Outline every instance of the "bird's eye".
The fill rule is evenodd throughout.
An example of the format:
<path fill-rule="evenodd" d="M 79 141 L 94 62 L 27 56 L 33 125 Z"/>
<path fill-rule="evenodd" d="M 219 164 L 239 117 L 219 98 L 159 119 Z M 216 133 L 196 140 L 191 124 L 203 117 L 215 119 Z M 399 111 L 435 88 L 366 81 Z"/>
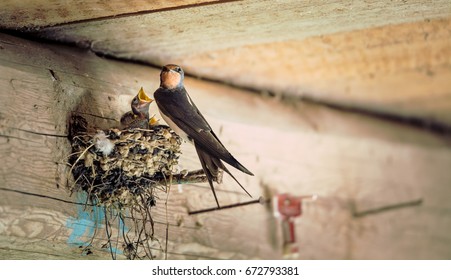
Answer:
<path fill-rule="evenodd" d="M 176 67 L 175 70 L 177 72 L 181 72 L 181 68 L 180 67 Z"/>

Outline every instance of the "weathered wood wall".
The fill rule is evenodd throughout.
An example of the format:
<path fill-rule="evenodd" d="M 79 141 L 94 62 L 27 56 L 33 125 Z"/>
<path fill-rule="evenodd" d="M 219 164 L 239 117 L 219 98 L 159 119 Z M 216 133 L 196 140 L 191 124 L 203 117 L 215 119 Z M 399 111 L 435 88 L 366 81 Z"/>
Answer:
<path fill-rule="evenodd" d="M 303 216 L 296 221 L 297 244 L 300 248 L 299 259 L 431 258 L 451 258 L 450 235 L 451 223 L 449 202 L 451 198 L 451 145 L 449 136 L 409 125 L 302 102 L 282 103 L 277 99 L 214 83 L 187 78 L 186 85 L 196 103 L 234 155 L 257 176 L 250 177 L 234 172 L 256 198 L 268 189 L 299 195 L 318 194 L 319 198 L 314 202 L 305 203 Z M 110 258 L 108 251 L 99 248 L 92 254 L 85 256 L 78 247 L 80 236 L 89 239 L 94 217 L 87 215 L 79 203 L 83 197 L 69 196 L 65 184 L 66 161 L 70 148 L 66 137 L 68 116 L 73 112 L 82 113 L 90 122 L 102 127 L 115 126 L 121 114 L 127 110 L 131 98 L 142 85 L 148 93 L 157 88 L 159 69 L 100 58 L 89 51 L 28 41 L 0 34 L 0 157 L 0 254 L 1 258 Z M 173 188 L 169 196 L 167 213 L 163 205 L 154 209 L 158 236 L 164 241 L 166 224 L 169 223 L 168 258 L 234 258 L 281 258 L 280 228 L 265 207 L 257 205 L 190 216 L 186 211 L 215 206 L 209 187 L 203 185 L 185 185 L 180 190 Z M 233 182 L 227 180 L 219 189 L 219 200 L 225 204 L 248 199 Z M 184 168 L 197 169 L 199 164 L 193 148 L 186 144 L 183 148 L 182 164 Z M 100 237 L 94 244 L 98 245 L 105 241 Z M 150 110 L 157 112 L 154 104 Z"/>
<path fill-rule="evenodd" d="M 67 155 L 71 152 L 66 137 L 68 116 L 74 112 L 83 114 L 89 122 L 103 128 L 115 126 L 121 114 L 127 110 L 130 99 L 142 85 L 150 93 L 158 86 L 158 69 L 99 58 L 94 53 L 155 65 L 179 62 L 190 76 L 202 76 L 221 84 L 188 78 L 187 85 L 193 97 L 231 151 L 257 175 L 251 178 L 235 173 L 256 197 L 270 189 L 274 192 L 288 192 L 295 195 L 319 194 L 320 198 L 305 205 L 304 215 L 295 223 L 301 258 L 451 258 L 448 233 L 451 227 L 449 203 L 450 195 L 451 59 L 451 1 L 446 1 L 305 1 L 225 1 L 203 0 L 163 1 L 79 1 L 6 0 L 0 11 L 0 28 L 63 43 L 72 43 L 87 50 L 35 43 L 2 34 L 0 40 L 0 154 L 2 160 L 0 178 L 0 248 L 2 258 L 110 258 L 108 252 L 100 249 L 88 255 L 79 248 L 93 233 L 100 208 L 89 214 L 82 205 L 83 196 L 69 195 L 66 189 Z M 166 226 L 169 222 L 169 258 L 281 258 L 280 227 L 265 207 L 257 205 L 188 217 L 187 211 L 213 206 L 213 199 L 207 185 L 189 185 L 171 190 L 167 209 L 154 209 L 159 239 L 164 239 Z M 220 201 L 225 204 L 248 199 L 229 179 L 219 190 Z M 184 144 L 182 168 L 197 169 L 199 165 L 193 148 Z M 94 244 L 97 249 L 105 242 L 105 237 L 98 234 Z M 224 83 L 252 89 L 251 91 L 227 87 Z M 318 102 L 301 103 L 301 97 Z"/>
<path fill-rule="evenodd" d="M 121 58 L 141 61 L 161 66 L 170 62 L 183 65 L 186 71 L 191 74 L 240 86 L 287 96 L 307 98 L 341 106 L 407 118 L 415 118 L 441 125 L 451 126 L 451 67 L 451 2 L 447 0 L 433 1 L 325 1 L 244 1 L 212 2 L 189 6 L 182 5 L 162 10 L 155 10 L 151 7 L 132 5 L 129 9 L 130 13 L 139 7 L 145 11 L 134 15 L 126 14 L 118 2 L 117 15 L 105 18 L 93 16 L 85 21 L 85 13 L 72 12 L 70 16 L 58 16 L 59 25 L 41 24 L 37 30 L 30 30 L 34 35 L 56 41 L 73 43 L 97 52 Z M 31 23 L 15 23 L 15 28 L 23 28 Z M 99 2 L 90 7 L 95 9 Z"/>
<path fill-rule="evenodd" d="M 276 94 L 307 98 L 344 107 L 397 116 L 450 127 L 451 123 L 450 71 L 451 59 L 451 2 L 447 0 L 433 1 L 320 1 L 288 0 L 275 2 L 271 0 L 257 1 L 248 0 L 216 1 L 209 0 L 159 1 L 132 0 L 125 4 L 121 1 L 51 1 L 36 0 L 16 1 L 8 0 L 3 3 L 0 13 L 0 28 L 30 33 L 46 39 L 75 44 L 111 56 L 140 61 L 161 66 L 170 62 L 183 65 L 187 73 L 262 91 L 270 91 Z"/>

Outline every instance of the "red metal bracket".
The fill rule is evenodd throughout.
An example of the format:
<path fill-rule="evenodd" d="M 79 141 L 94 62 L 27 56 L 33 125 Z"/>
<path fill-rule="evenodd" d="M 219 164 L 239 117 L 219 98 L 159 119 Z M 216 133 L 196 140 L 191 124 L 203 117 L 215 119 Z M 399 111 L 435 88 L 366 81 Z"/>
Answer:
<path fill-rule="evenodd" d="M 278 194 L 274 196 L 273 201 L 274 216 L 281 220 L 283 240 L 283 251 L 284 255 L 292 255 L 298 253 L 298 247 L 296 243 L 296 238 L 294 220 L 302 215 L 302 199 L 316 199 L 316 196 L 293 196 L 289 194 Z"/>

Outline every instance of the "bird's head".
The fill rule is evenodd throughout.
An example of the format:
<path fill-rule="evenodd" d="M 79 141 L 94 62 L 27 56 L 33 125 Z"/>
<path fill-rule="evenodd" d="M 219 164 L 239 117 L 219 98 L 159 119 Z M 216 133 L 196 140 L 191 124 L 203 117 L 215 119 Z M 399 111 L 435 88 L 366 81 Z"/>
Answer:
<path fill-rule="evenodd" d="M 183 72 L 182 68 L 177 65 L 171 64 L 165 65 L 162 69 L 160 76 L 160 87 L 167 89 L 173 89 L 181 87 L 183 87 L 184 72 Z"/>
<path fill-rule="evenodd" d="M 134 114 L 139 115 L 143 114 L 148 115 L 149 105 L 154 100 L 147 96 L 142 87 L 141 88 L 138 93 L 133 99 L 131 105 L 132 110 Z"/>

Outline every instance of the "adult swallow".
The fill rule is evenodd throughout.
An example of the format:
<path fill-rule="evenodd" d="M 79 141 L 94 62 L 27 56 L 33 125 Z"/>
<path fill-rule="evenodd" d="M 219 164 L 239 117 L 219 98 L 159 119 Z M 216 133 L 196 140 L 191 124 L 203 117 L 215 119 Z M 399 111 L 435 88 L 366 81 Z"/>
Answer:
<path fill-rule="evenodd" d="M 249 196 L 251 196 L 247 191 L 230 172 L 223 163 L 223 161 L 243 172 L 253 176 L 251 172 L 236 160 L 220 141 L 206 120 L 196 106 L 188 94 L 183 84 L 184 78 L 184 71 L 177 65 L 170 64 L 163 67 L 160 76 L 160 87 L 154 92 L 154 97 L 162 117 L 169 126 L 180 136 L 195 146 L 200 162 L 205 173 L 219 209 L 220 207 L 213 185 L 213 181 L 217 178 L 220 170 L 223 170 L 229 174 Z"/>
<path fill-rule="evenodd" d="M 131 103 L 131 109 L 133 110 L 126 113 L 121 117 L 121 123 L 123 127 L 127 129 L 132 128 L 138 128 L 149 129 L 149 108 L 150 104 L 153 100 L 146 95 L 142 87 L 141 88 L 138 93 L 133 99 Z"/>

